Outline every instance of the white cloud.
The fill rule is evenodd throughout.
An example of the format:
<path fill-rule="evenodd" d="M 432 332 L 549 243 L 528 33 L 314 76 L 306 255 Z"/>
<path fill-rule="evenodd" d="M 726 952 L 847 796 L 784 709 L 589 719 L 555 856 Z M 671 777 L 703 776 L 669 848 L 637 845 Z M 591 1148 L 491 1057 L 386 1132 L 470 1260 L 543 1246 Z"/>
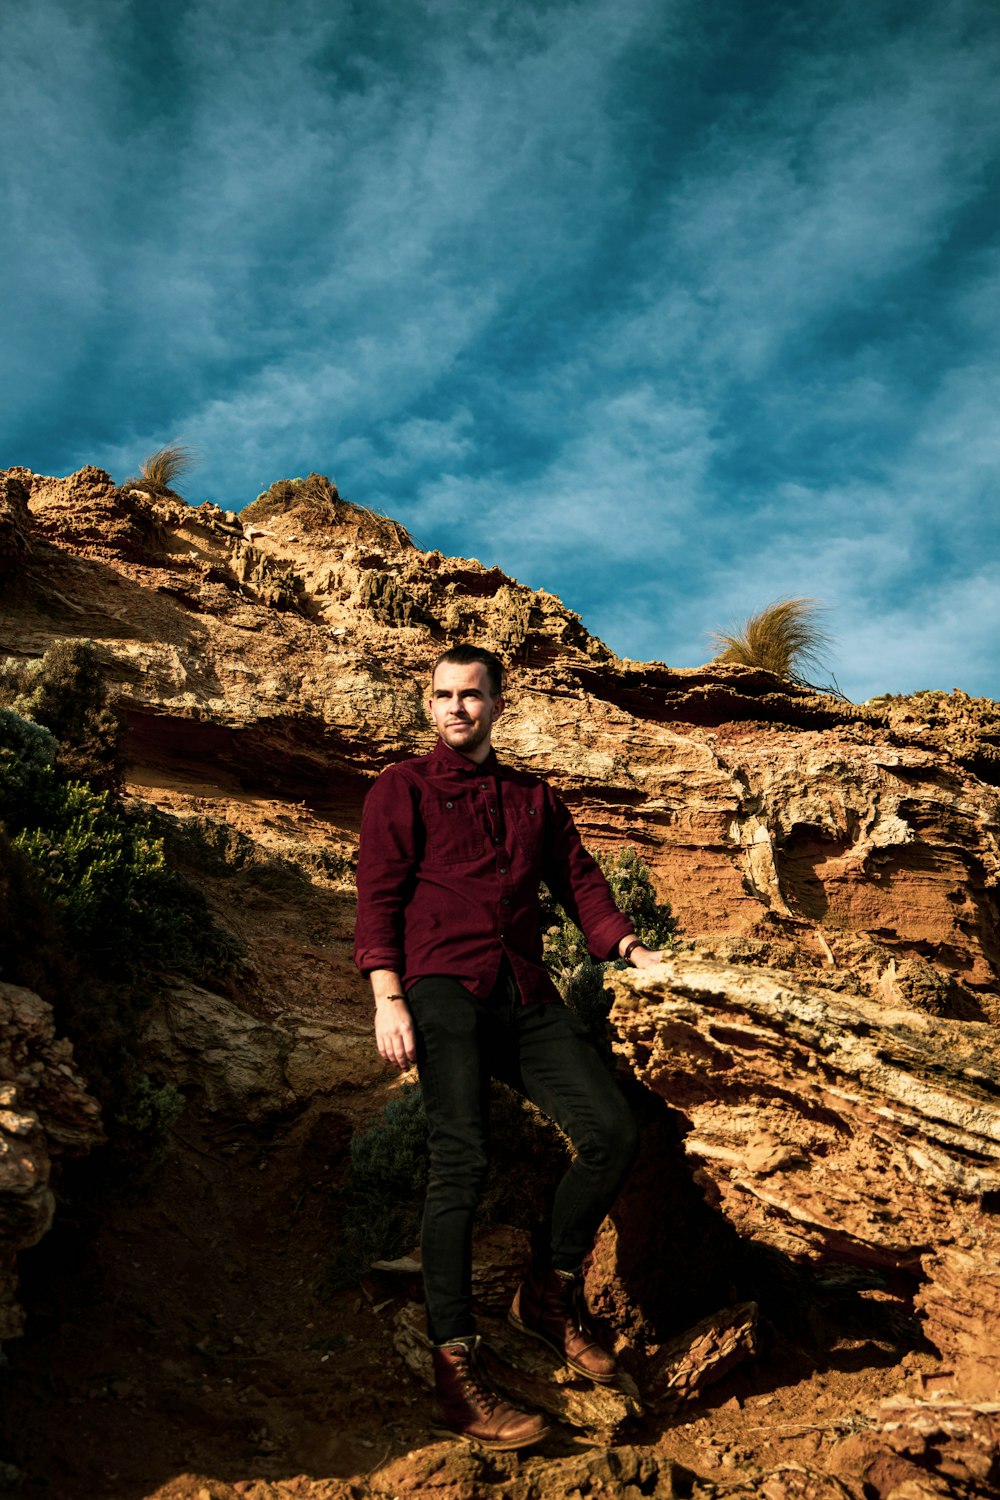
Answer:
<path fill-rule="evenodd" d="M 158 15 L 161 73 L 147 81 L 137 64 L 148 13 L 122 0 L 82 6 L 27 0 L 0 18 L 0 114 L 16 289 L 4 329 L 35 377 L 13 390 L 5 425 L 79 462 L 102 461 L 121 477 L 149 451 L 178 434 L 201 451 L 200 492 L 238 504 L 278 475 L 326 468 L 352 497 L 396 513 L 426 541 L 493 559 L 533 584 L 560 590 L 619 651 L 690 663 L 707 655 L 703 633 L 784 594 L 827 597 L 841 641 L 838 676 L 861 681 L 871 664 L 866 629 L 925 646 L 920 614 L 945 620 L 943 640 L 963 641 L 959 616 L 995 559 L 998 250 L 982 208 L 989 164 L 1000 143 L 994 98 L 1000 46 L 985 17 L 959 3 L 898 19 L 891 34 L 878 7 L 836 8 L 805 29 L 788 10 L 752 22 L 774 45 L 757 76 L 735 59 L 733 38 L 752 23 L 734 1 L 715 27 L 694 7 L 647 0 L 584 0 L 535 8 L 440 0 L 421 6 L 332 7 L 315 0 L 279 12 L 266 0 L 204 0 Z M 978 14 L 975 45 L 961 30 Z"/>

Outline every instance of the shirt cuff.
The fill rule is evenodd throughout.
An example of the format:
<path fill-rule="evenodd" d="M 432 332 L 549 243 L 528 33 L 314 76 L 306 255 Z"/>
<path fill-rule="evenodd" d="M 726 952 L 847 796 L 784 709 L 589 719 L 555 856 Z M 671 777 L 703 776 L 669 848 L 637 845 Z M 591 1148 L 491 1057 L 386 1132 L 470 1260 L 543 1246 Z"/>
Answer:
<path fill-rule="evenodd" d="M 377 953 L 366 952 L 355 956 L 356 965 L 366 978 L 375 970 L 387 970 L 402 975 L 404 962 L 404 956 L 401 951 Z"/>
<path fill-rule="evenodd" d="M 635 935 L 634 924 L 626 917 L 619 915 L 600 922 L 593 934 L 593 938 L 590 944 L 591 950 L 596 957 L 612 960 L 618 957 L 618 946 L 623 937 Z"/>

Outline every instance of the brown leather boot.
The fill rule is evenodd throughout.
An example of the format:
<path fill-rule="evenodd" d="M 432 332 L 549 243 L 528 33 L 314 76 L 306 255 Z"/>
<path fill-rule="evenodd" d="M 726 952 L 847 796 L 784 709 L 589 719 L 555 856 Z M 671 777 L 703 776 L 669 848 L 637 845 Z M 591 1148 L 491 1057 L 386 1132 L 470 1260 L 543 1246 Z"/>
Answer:
<path fill-rule="evenodd" d="M 582 1271 L 571 1273 L 552 1270 L 543 1273 L 533 1268 L 517 1290 L 507 1319 L 514 1328 L 547 1344 L 560 1355 L 573 1370 L 597 1383 L 606 1384 L 615 1381 L 617 1370 L 615 1358 L 600 1342 L 590 1323 L 584 1295 Z"/>
<path fill-rule="evenodd" d="M 456 1341 L 433 1347 L 432 1352 L 436 1391 L 444 1425 L 432 1429 L 496 1450 L 511 1450 L 531 1445 L 546 1435 L 549 1427 L 541 1415 L 528 1413 L 512 1405 L 494 1389 L 482 1366 L 480 1351 L 480 1338 Z"/>

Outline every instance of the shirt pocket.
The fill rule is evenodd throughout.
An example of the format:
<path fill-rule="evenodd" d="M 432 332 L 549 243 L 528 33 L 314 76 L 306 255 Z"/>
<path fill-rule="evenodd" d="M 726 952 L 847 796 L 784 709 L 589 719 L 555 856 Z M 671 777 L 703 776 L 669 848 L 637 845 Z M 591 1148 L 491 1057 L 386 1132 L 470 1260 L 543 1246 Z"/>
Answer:
<path fill-rule="evenodd" d="M 542 809 L 534 806 L 521 806 L 512 810 L 508 815 L 515 839 L 529 862 L 533 864 L 541 859 L 544 837 L 544 819 Z"/>
<path fill-rule="evenodd" d="M 486 846 L 485 831 L 471 796 L 456 795 L 450 798 L 437 797 L 425 805 L 425 862 L 431 866 L 447 866 L 469 862 L 481 856 Z"/>

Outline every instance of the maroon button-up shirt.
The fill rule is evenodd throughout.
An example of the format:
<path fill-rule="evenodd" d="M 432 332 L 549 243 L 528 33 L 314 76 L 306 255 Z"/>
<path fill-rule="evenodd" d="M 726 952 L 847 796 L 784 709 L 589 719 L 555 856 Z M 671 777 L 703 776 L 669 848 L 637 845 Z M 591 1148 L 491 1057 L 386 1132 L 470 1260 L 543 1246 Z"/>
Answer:
<path fill-rule="evenodd" d="M 632 923 L 615 907 L 604 875 L 584 848 L 566 806 L 543 780 L 499 763 L 494 751 L 479 765 L 439 741 L 432 753 L 391 766 L 378 778 L 365 800 L 360 841 L 355 959 L 364 974 L 380 968 L 400 973 L 406 987 L 419 978 L 442 973 L 457 978 L 472 992 L 483 997 L 492 991 L 505 956 L 510 962 L 523 1003 L 561 1001 L 543 962 L 538 889 L 543 880 L 584 934 L 595 959 L 613 957 L 622 937 L 634 931 Z"/>

